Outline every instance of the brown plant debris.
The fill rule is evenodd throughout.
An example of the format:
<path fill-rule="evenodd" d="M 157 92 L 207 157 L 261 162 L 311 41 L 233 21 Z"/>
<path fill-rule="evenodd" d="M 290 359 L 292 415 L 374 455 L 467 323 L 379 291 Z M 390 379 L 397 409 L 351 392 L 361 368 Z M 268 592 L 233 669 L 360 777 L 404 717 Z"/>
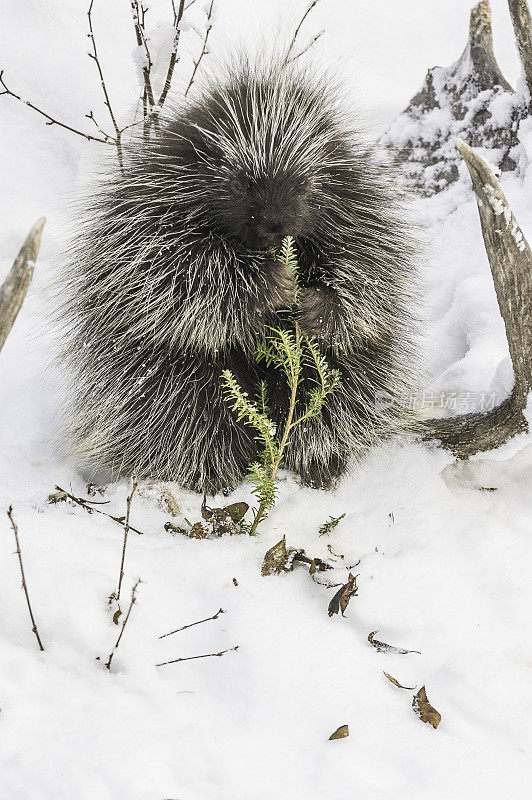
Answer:
<path fill-rule="evenodd" d="M 313 576 L 318 571 L 325 571 L 334 567 L 319 557 L 312 558 L 307 555 L 304 549 L 287 548 L 286 543 L 286 536 L 280 541 L 266 552 L 263 562 L 261 572 L 263 576 L 274 574 L 279 574 L 283 571 L 292 571 L 296 562 L 298 562 L 309 565 L 309 574 Z"/>
<path fill-rule="evenodd" d="M 349 728 L 347 724 L 339 726 L 330 736 L 328 740 L 334 740 L 349 737 Z"/>
<path fill-rule="evenodd" d="M 350 572 L 347 583 L 342 586 L 336 593 L 331 600 L 328 607 L 328 612 L 329 616 L 336 614 L 340 611 L 343 617 L 351 598 L 352 597 L 357 595 L 358 589 L 356 582 L 357 575 L 355 576 Z"/>
<path fill-rule="evenodd" d="M 293 563 L 294 557 L 297 551 L 295 549 L 286 547 L 286 537 L 284 536 L 280 541 L 266 552 L 261 569 L 261 575 L 266 576 L 273 574 L 279 574 L 284 571 L 291 571 L 293 568 Z"/>
<path fill-rule="evenodd" d="M 395 678 L 386 672 L 384 670 L 383 673 L 390 682 L 397 687 L 401 689 L 409 690 L 411 691 L 415 689 L 417 687 L 408 687 L 404 686 L 398 682 L 396 678 Z"/>
<path fill-rule="evenodd" d="M 166 513 L 175 518 L 180 516 L 181 512 L 179 505 L 171 490 L 163 484 L 158 482 L 150 482 L 139 487 L 139 494 L 142 498 L 152 502 Z"/>
<path fill-rule="evenodd" d="M 435 729 L 437 728 L 441 721 L 441 715 L 429 702 L 427 696 L 425 686 L 422 686 L 413 699 L 412 704 L 413 709 L 416 714 L 423 722 L 428 723 Z"/>
<path fill-rule="evenodd" d="M 379 652 L 386 652 L 398 654 L 404 654 L 415 653 L 420 654 L 420 651 L 414 650 L 409 650 L 393 646 L 381 641 L 374 639 L 374 635 L 379 631 L 375 630 L 368 635 L 368 640 L 371 645 Z"/>
<path fill-rule="evenodd" d="M 178 533 L 184 535 L 189 535 L 186 529 L 182 527 L 176 525 L 169 521 L 164 524 L 164 528 L 167 532 L 174 533 Z"/>

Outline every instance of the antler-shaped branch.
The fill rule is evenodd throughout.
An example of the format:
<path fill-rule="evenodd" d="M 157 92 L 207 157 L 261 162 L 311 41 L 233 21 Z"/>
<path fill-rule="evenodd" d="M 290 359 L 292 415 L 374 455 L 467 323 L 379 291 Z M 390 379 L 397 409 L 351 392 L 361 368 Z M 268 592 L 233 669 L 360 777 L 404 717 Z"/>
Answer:
<path fill-rule="evenodd" d="M 41 218 L 32 227 L 9 273 L 0 289 L 0 352 L 4 344 L 18 314 L 32 279 L 35 263 L 39 249 L 42 231 L 46 218 Z"/>
<path fill-rule="evenodd" d="M 520 56 L 524 71 L 526 81 L 529 91 L 532 97 L 532 21 L 529 8 L 526 0 L 508 0 L 508 3 Z"/>
<path fill-rule="evenodd" d="M 459 138 L 457 147 L 469 170 L 476 195 L 483 234 L 501 315 L 504 321 L 515 378 L 515 385 L 509 398 L 496 408 L 488 412 L 428 421 L 426 438 L 441 440 L 442 444 L 460 458 L 500 446 L 512 436 L 527 429 L 527 422 L 523 414 L 528 395 L 532 390 L 532 252 L 510 208 L 500 185 L 491 170 L 479 155 Z"/>

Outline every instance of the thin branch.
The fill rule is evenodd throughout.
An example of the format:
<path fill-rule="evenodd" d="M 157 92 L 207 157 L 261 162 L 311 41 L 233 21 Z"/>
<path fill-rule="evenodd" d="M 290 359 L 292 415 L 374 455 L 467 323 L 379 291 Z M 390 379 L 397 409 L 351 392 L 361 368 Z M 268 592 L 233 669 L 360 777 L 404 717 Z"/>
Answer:
<path fill-rule="evenodd" d="M 132 588 L 131 599 L 129 607 L 123 622 L 121 630 L 113 649 L 110 654 L 108 660 L 104 666 L 109 670 L 111 669 L 111 664 L 115 653 L 118 648 L 126 626 L 130 616 L 131 612 L 133 606 L 136 601 L 136 593 L 138 585 L 141 583 L 141 579 L 139 578 Z"/>
<path fill-rule="evenodd" d="M 141 20 L 138 0 L 130 0 L 137 45 L 144 48 L 146 59 L 146 63 L 142 68 L 143 78 L 147 103 L 150 112 L 154 104 L 154 96 L 151 81 L 151 71 L 153 64 L 145 33 L 144 20 L 144 13 Z"/>
<path fill-rule="evenodd" d="M 131 479 L 131 490 L 128 496 L 126 506 L 126 514 L 124 526 L 124 536 L 120 570 L 116 599 L 118 603 L 120 598 L 120 594 L 124 571 L 124 565 L 127 543 L 128 535 L 130 528 L 129 522 L 131 505 L 134 494 L 138 486 L 138 482 L 136 477 L 134 474 Z"/>
<path fill-rule="evenodd" d="M 225 613 L 225 612 L 221 607 L 215 614 L 210 617 L 206 618 L 190 624 L 185 625 L 166 634 L 162 635 L 157 638 L 161 639 L 177 633 L 194 626 L 208 621 L 215 620 L 220 616 L 218 615 Z"/>
<path fill-rule="evenodd" d="M 318 4 L 319 0 L 313 0 L 307 7 L 299 23 L 296 28 L 286 54 L 284 62 L 285 65 L 289 63 L 292 52 L 301 29 L 305 21 L 314 8 Z"/>
<path fill-rule="evenodd" d="M 175 67 L 178 61 L 178 50 L 181 32 L 180 27 L 181 22 L 185 8 L 185 0 L 180 0 L 178 10 L 176 11 L 174 2 L 172 2 L 174 17 L 174 35 L 169 63 L 167 73 L 162 92 L 157 103 L 158 107 L 162 108 L 169 92 Z"/>
<path fill-rule="evenodd" d="M 41 640 L 33 613 L 31 605 L 24 571 L 17 524 L 15 522 L 13 515 L 13 509 L 11 505 L 7 512 L 8 518 L 9 518 L 14 532 L 16 544 L 16 550 L 18 557 L 22 580 L 22 587 L 24 591 L 29 612 L 32 625 L 32 630 L 37 639 L 40 650 L 44 652 L 44 647 Z"/>
<path fill-rule="evenodd" d="M 311 39 L 305 47 L 294 56 L 289 58 L 285 63 L 286 64 L 293 62 L 302 56 L 312 48 L 312 47 L 324 33 L 324 30 L 321 30 Z"/>
<path fill-rule="evenodd" d="M 238 650 L 240 646 L 234 646 L 234 647 L 223 650 L 217 653 L 213 653 L 205 654 L 189 657 L 180 658 L 156 664 L 155 666 L 158 667 L 179 662 L 198 659 L 210 657 L 222 657 L 225 653 Z"/>
<path fill-rule="evenodd" d="M 8 88 L 3 77 L 4 71 L 0 69 L 0 84 L 3 88 L 3 91 L 0 91 L 0 96 L 6 95 L 15 99 L 35 111 L 47 120 L 46 124 L 50 126 L 56 125 L 84 138 L 89 141 L 99 142 L 105 144 L 115 144 L 110 138 L 103 138 L 97 137 L 79 130 L 67 124 L 62 122 L 49 114 L 29 101 L 24 99 Z"/>
<path fill-rule="evenodd" d="M 84 500 L 83 498 L 79 498 L 68 492 L 56 484 L 55 488 L 58 492 L 62 492 L 71 500 L 76 504 L 85 509 L 89 513 L 95 512 L 103 515 L 111 519 L 123 527 L 125 524 L 125 518 L 112 515 L 100 509 L 93 507 L 93 501 Z M 144 533 L 130 525 L 128 529 L 140 535 Z"/>
<path fill-rule="evenodd" d="M 117 149 L 118 159 L 121 171 L 123 172 L 123 156 L 121 142 L 122 129 L 119 128 L 111 103 L 98 54 L 92 23 L 92 11 L 94 0 L 90 0 L 90 4 L 87 14 L 88 17 L 89 31 L 88 37 L 91 42 L 93 52 L 88 54 L 91 59 L 95 62 L 98 72 L 100 78 L 100 82 L 104 97 L 104 102 L 108 110 L 115 132 L 115 138 L 114 143 Z"/>
<path fill-rule="evenodd" d="M 212 29 L 212 22 L 211 22 L 214 4 L 214 0 L 211 0 L 210 6 L 207 15 L 207 26 L 203 40 L 202 49 L 198 58 L 194 63 L 193 71 L 188 85 L 185 91 L 184 96 L 186 97 L 195 80 L 196 74 L 202 60 L 207 53 L 208 55 L 207 44 L 210 32 Z"/>
<path fill-rule="evenodd" d="M 40 245 L 42 231 L 45 221 L 44 216 L 34 224 L 17 256 L 9 273 L 4 282 L 0 287 L 0 352 L 16 319 L 25 297 L 33 276 L 34 266 Z"/>

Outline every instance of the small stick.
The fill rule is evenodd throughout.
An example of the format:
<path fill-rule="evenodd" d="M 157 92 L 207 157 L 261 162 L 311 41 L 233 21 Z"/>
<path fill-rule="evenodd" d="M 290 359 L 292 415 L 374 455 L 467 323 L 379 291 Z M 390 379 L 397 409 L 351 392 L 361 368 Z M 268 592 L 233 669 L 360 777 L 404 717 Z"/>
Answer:
<path fill-rule="evenodd" d="M 30 616 L 32 624 L 32 629 L 37 639 L 40 650 L 44 652 L 44 647 L 41 640 L 33 613 L 31 605 L 24 571 L 17 526 L 14 519 L 12 506 L 10 505 L 7 514 L 12 526 L 14 533 L 16 542 L 17 552 L 22 579 L 22 587 L 24 591 Z"/>
<path fill-rule="evenodd" d="M 194 82 L 197 71 L 204 56 L 208 53 L 207 46 L 209 35 L 212 29 L 212 24 L 211 20 L 214 6 L 214 0 L 211 0 L 210 6 L 207 13 L 207 26 L 203 41 L 202 49 L 197 60 L 194 63 L 194 68 L 188 85 L 185 91 L 184 96 L 186 97 Z"/>
<path fill-rule="evenodd" d="M 317 4 L 320 0 L 313 0 L 308 6 L 296 28 L 289 46 L 286 54 L 284 63 L 287 64 L 289 63 L 291 54 L 295 45 L 297 38 L 302 27 L 306 19 Z"/>
<path fill-rule="evenodd" d="M 141 579 L 139 578 L 132 588 L 131 599 L 129 607 L 127 612 L 119 635 L 112 651 L 109 656 L 108 660 L 104 666 L 110 671 L 113 658 L 115 653 L 118 648 L 131 612 L 133 606 L 136 601 L 136 591 L 138 586 L 141 582 Z"/>
<path fill-rule="evenodd" d="M 97 508 L 93 507 L 94 501 L 88 501 L 77 497 L 63 489 L 56 484 L 55 488 L 58 492 L 62 492 L 72 501 L 83 508 L 90 513 L 95 512 L 104 515 L 124 527 L 125 523 L 124 517 L 117 517 Z M 129 530 L 133 531 L 139 535 L 143 535 L 143 532 L 129 525 Z M 103 504 L 98 502 L 95 504 Z"/>
<path fill-rule="evenodd" d="M 157 664 L 154 666 L 158 667 L 174 663 L 191 660 L 210 657 L 222 657 L 225 653 L 238 650 L 240 646 L 234 646 L 234 647 L 223 650 L 217 653 L 212 653 L 200 655 L 189 657 L 180 658 Z"/>
<path fill-rule="evenodd" d="M 131 504 L 133 496 L 138 486 L 138 482 L 136 477 L 134 474 L 131 479 L 131 491 L 127 499 L 126 508 L 126 514 L 124 526 L 124 536 L 118 587 L 116 597 L 117 603 L 119 600 L 124 571 L 124 565 L 126 550 L 128 535 L 130 527 L 129 523 Z"/>
<path fill-rule="evenodd" d="M 46 112 L 29 101 L 24 99 L 8 88 L 3 77 L 4 70 L 0 70 L 0 85 L 3 87 L 3 91 L 0 91 L 0 96 L 5 95 L 12 97 L 35 111 L 47 120 L 46 124 L 50 126 L 56 125 L 82 137 L 89 141 L 101 142 L 99 143 L 114 145 L 115 143 L 112 139 L 105 134 L 106 138 L 102 138 L 86 133 L 58 120 L 50 115 Z"/>
<path fill-rule="evenodd" d="M 162 635 L 158 637 L 160 639 L 165 638 L 173 634 L 194 626 L 208 621 L 215 620 L 219 617 L 219 615 L 226 612 L 221 608 L 212 616 L 190 624 L 185 625 L 166 634 Z"/>
<path fill-rule="evenodd" d="M 172 0 L 172 6 L 174 18 L 174 35 L 169 63 L 167 73 L 162 91 L 157 103 L 160 109 L 163 106 L 171 86 L 174 71 L 176 64 L 179 60 L 178 55 L 178 51 L 181 31 L 179 27 L 182 19 L 185 8 L 185 0 L 180 0 L 178 9 L 175 8 L 174 0 Z"/>
<path fill-rule="evenodd" d="M 93 52 L 88 54 L 91 59 L 95 62 L 98 72 L 100 78 L 100 82 L 104 97 L 104 103 L 108 110 L 115 132 L 115 136 L 112 142 L 116 145 L 119 164 L 122 174 L 124 170 L 121 138 L 123 130 L 119 128 L 112 107 L 103 72 L 99 59 L 92 23 L 92 11 L 94 0 L 90 0 L 89 8 L 87 14 L 88 18 L 89 32 L 88 36 L 91 42 Z"/>

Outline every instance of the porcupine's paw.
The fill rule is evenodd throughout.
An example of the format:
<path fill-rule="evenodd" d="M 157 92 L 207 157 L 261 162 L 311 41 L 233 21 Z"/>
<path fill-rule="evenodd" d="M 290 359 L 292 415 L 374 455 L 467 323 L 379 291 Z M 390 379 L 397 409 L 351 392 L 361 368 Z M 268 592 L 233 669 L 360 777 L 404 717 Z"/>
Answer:
<path fill-rule="evenodd" d="M 348 466 L 348 459 L 337 454 L 333 454 L 326 459 L 321 460 L 313 458 L 303 465 L 299 472 L 303 485 L 316 489 L 329 490 L 335 489 L 343 475 L 347 474 Z"/>
<path fill-rule="evenodd" d="M 338 308 L 334 294 L 324 283 L 320 285 L 302 288 L 299 299 L 300 313 L 299 317 L 302 330 L 309 336 L 322 341 L 329 341 L 334 334 L 338 326 Z"/>

